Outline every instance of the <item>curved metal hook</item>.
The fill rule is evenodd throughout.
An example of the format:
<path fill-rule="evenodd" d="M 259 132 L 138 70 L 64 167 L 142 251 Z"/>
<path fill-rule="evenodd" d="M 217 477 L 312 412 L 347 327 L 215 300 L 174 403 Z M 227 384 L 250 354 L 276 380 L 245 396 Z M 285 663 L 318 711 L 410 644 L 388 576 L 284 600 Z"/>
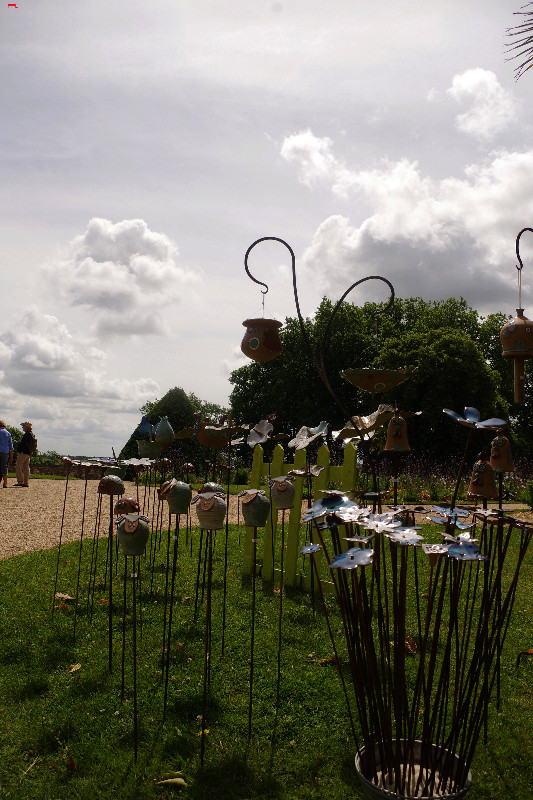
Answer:
<path fill-rule="evenodd" d="M 254 278 L 249 271 L 247 263 L 249 253 L 259 243 L 265 241 L 276 241 L 284 245 L 289 251 L 291 255 L 291 263 L 293 282 L 293 291 L 298 320 L 305 345 L 319 375 L 325 386 L 335 402 L 347 419 L 350 419 L 356 431 L 360 430 L 351 414 L 347 411 L 330 384 L 325 367 L 323 349 L 329 335 L 331 324 L 339 308 L 346 297 L 355 287 L 369 280 L 379 280 L 387 284 L 391 293 L 389 300 L 384 308 L 374 312 L 374 316 L 383 313 L 389 309 L 393 302 L 395 297 L 394 287 L 389 280 L 377 275 L 367 276 L 353 283 L 344 293 L 336 304 L 331 314 L 320 344 L 319 353 L 320 359 L 315 355 L 308 335 L 300 308 L 296 278 L 296 261 L 294 251 L 286 241 L 278 237 L 268 236 L 256 240 L 247 250 L 245 256 L 245 270 L 252 280 L 266 288 L 265 295 L 268 291 L 268 285 Z"/>
<path fill-rule="evenodd" d="M 516 238 L 516 246 L 515 246 L 517 258 L 519 262 L 520 266 L 516 266 L 517 270 L 521 272 L 523 268 L 523 263 L 520 256 L 519 249 L 519 242 L 520 238 L 525 231 L 533 232 L 533 228 L 526 227 L 520 231 Z"/>
<path fill-rule="evenodd" d="M 262 295 L 268 294 L 269 289 L 267 284 L 254 278 L 248 267 L 248 257 L 252 249 L 258 244 L 264 241 L 277 241 L 283 244 L 290 251 L 293 265 L 293 273 L 295 268 L 295 256 L 293 250 L 285 241 L 278 237 L 266 236 L 268 237 L 262 237 L 251 244 L 245 254 L 244 261 L 245 271 L 253 282 L 265 287 L 265 291 L 261 290 Z"/>

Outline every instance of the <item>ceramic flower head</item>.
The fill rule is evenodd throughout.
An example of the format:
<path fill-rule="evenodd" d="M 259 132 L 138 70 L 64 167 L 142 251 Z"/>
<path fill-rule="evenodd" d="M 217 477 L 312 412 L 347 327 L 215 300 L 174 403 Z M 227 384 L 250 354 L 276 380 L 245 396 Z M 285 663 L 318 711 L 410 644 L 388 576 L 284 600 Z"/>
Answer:
<path fill-rule="evenodd" d="M 325 497 L 317 500 L 313 506 L 303 517 L 304 522 L 310 521 L 334 512 L 344 507 L 355 506 L 355 502 L 351 500 L 345 495 L 339 492 L 328 492 Z"/>
<path fill-rule="evenodd" d="M 306 426 L 302 426 L 296 435 L 287 445 L 291 448 L 295 448 L 297 451 L 305 448 L 320 438 L 325 438 L 329 427 L 329 423 L 322 421 L 317 427 L 311 428 Z"/>
<path fill-rule="evenodd" d="M 360 549 L 354 547 L 342 554 L 336 556 L 330 565 L 330 568 L 349 570 L 356 569 L 360 567 L 368 566 L 372 563 L 374 551 L 373 549 Z"/>
<path fill-rule="evenodd" d="M 380 404 L 375 412 L 367 416 L 354 416 L 352 420 L 347 421 L 343 429 L 332 434 L 335 439 L 341 439 L 347 442 L 366 436 L 370 436 L 378 429 L 387 423 L 394 415 L 395 411 L 392 406 L 385 404 Z M 353 421 L 357 426 L 357 430 L 354 428 Z"/>
<path fill-rule="evenodd" d="M 470 542 L 464 542 L 459 544 L 452 544 L 448 547 L 447 554 L 450 557 L 463 561 L 488 561 L 488 556 L 482 554 L 477 546 Z"/>
<path fill-rule="evenodd" d="M 322 549 L 320 544 L 316 543 L 310 543 L 301 548 L 300 553 L 303 555 L 312 555 L 318 552 Z"/>
<path fill-rule="evenodd" d="M 464 412 L 464 417 L 449 409 L 443 409 L 443 412 L 460 424 L 470 428 L 497 430 L 507 425 L 507 422 L 498 418 L 491 418 L 484 421 L 480 421 L 480 412 L 476 409 L 472 407 L 465 407 Z"/>
<path fill-rule="evenodd" d="M 274 435 L 273 432 L 274 428 L 271 420 L 276 416 L 271 414 L 267 419 L 260 420 L 250 431 L 246 441 L 251 448 L 258 444 L 263 444 L 268 441 L 289 438 L 288 435 L 283 433 Z"/>

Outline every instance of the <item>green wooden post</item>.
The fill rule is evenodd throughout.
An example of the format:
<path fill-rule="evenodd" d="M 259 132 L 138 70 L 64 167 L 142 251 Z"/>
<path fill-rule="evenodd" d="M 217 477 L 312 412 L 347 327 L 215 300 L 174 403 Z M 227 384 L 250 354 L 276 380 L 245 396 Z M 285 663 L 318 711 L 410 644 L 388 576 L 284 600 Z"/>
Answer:
<path fill-rule="evenodd" d="M 342 490 L 347 491 L 354 489 L 355 483 L 355 478 L 357 467 L 357 449 L 351 442 L 346 445 L 344 452 L 344 459 L 342 477 Z"/>
<path fill-rule="evenodd" d="M 275 549 L 277 539 L 278 515 L 272 501 L 270 494 L 270 489 L 266 490 L 270 497 L 271 509 L 265 527 L 262 578 L 268 581 L 272 580 L 274 575 Z M 273 451 L 272 464 L 263 464 L 263 472 L 266 477 L 269 473 L 268 466 L 270 466 L 270 477 L 277 477 L 284 474 L 283 467 L 284 451 L 282 446 L 278 443 Z"/>

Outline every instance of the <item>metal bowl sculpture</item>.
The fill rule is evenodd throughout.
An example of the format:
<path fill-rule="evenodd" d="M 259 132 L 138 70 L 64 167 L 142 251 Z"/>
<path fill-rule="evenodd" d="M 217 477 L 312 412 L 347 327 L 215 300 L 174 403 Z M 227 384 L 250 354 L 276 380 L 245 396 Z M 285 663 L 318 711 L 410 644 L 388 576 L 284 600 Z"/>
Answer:
<path fill-rule="evenodd" d="M 377 393 L 387 391 L 401 384 L 417 372 L 418 367 L 392 370 L 368 368 L 348 369 L 340 372 L 340 376 L 361 390 L 373 393 Z"/>
<path fill-rule="evenodd" d="M 150 532 L 149 519 L 145 516 L 137 514 L 127 514 L 120 517 L 116 522 L 117 528 L 117 534 L 123 555 L 128 556 L 132 556 L 143 555 L 145 551 Z"/>
<path fill-rule="evenodd" d="M 123 495 L 125 490 L 124 484 L 121 478 L 116 475 L 111 474 L 103 477 L 100 481 L 97 489 L 98 493 L 112 496 L 117 495 Z"/>
<path fill-rule="evenodd" d="M 117 502 L 114 507 L 114 514 L 119 515 L 134 514 L 139 512 L 139 503 L 134 498 L 130 497 L 126 498 L 122 496 Z"/>
<path fill-rule="evenodd" d="M 223 492 L 202 492 L 192 499 L 191 503 L 195 504 L 198 521 L 200 528 L 204 530 L 218 530 L 223 528 L 226 514 L 227 508 Z"/>
<path fill-rule="evenodd" d="M 244 521 L 246 526 L 256 528 L 265 526 L 270 512 L 270 501 L 263 490 L 255 489 L 241 491 L 237 496 L 241 498 Z"/>
<path fill-rule="evenodd" d="M 241 343 L 241 350 L 247 357 L 259 363 L 265 363 L 278 357 L 282 351 L 282 344 L 279 335 L 279 329 L 283 324 L 274 319 L 256 318 L 245 320 L 242 324 L 246 327 L 246 331 Z"/>
<path fill-rule="evenodd" d="M 533 228 L 523 228 L 516 237 L 516 253 L 519 265 L 517 265 L 519 290 L 517 316 L 513 319 L 505 323 L 500 332 L 500 338 L 503 350 L 502 354 L 504 358 L 512 358 L 514 362 L 514 401 L 522 404 L 525 400 L 525 379 L 524 360 L 533 358 L 533 322 L 526 317 L 522 307 L 521 284 L 523 265 L 520 255 L 519 248 L 520 238 L 525 231 L 533 232 Z"/>
<path fill-rule="evenodd" d="M 292 509 L 294 506 L 295 488 L 290 477 L 284 476 L 280 476 L 269 479 L 269 484 L 272 500 L 277 510 L 285 510 Z"/>

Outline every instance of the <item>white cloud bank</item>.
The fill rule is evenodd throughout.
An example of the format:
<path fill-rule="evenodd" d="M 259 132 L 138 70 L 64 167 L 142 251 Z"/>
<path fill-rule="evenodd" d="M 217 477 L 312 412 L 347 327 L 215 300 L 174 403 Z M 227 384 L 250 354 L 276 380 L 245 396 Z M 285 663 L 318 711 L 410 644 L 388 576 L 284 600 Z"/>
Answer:
<path fill-rule="evenodd" d="M 156 334 L 164 333 L 163 309 L 183 298 L 184 290 L 197 280 L 192 272 L 181 267 L 175 262 L 179 251 L 167 236 L 151 231 L 143 219 L 124 220 L 115 224 L 106 219 L 92 218 L 85 233 L 74 238 L 60 257 L 43 265 L 43 272 L 59 295 L 73 306 L 83 306 L 90 310 L 95 322 L 95 332 L 100 336 L 118 333 L 122 336 Z"/>
<path fill-rule="evenodd" d="M 316 163 L 321 165 L 320 178 L 330 182 L 332 192 L 347 199 L 356 192 L 363 193 L 373 212 L 359 225 L 352 224 L 346 215 L 332 215 L 320 225 L 303 257 L 302 266 L 310 271 L 325 293 L 333 297 L 340 295 L 346 284 L 366 275 L 378 272 L 392 280 L 400 296 L 422 295 L 428 299 L 462 295 L 473 305 L 481 309 L 514 310 L 514 241 L 517 233 L 533 216 L 533 151 L 493 153 L 481 163 L 468 166 L 462 176 L 436 180 L 422 174 L 417 162 L 404 159 L 394 162 L 384 161 L 378 169 L 354 171 L 334 157 L 330 140 L 315 138 L 310 130 L 286 137 L 281 150 L 282 156 L 299 167 L 301 180 L 311 186 L 317 175 Z"/>

